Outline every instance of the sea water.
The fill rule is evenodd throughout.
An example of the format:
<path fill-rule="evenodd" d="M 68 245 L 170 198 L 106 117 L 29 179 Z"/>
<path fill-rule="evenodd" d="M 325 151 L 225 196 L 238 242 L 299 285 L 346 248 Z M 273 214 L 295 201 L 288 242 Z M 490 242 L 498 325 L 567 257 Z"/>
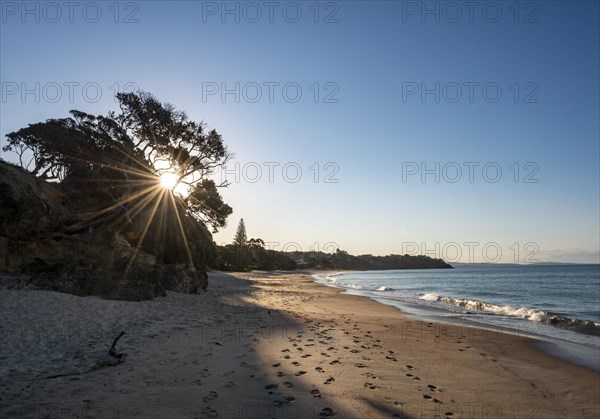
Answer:
<path fill-rule="evenodd" d="M 448 322 L 474 322 L 487 327 L 516 331 L 520 334 L 539 338 L 551 343 L 552 353 L 600 370 L 600 265 L 567 265 L 545 264 L 541 265 L 479 265 L 463 266 L 452 269 L 367 271 L 334 273 L 315 275 L 316 280 L 328 285 L 344 289 L 349 293 L 366 296 L 383 303 L 393 305 L 409 313 Z"/>

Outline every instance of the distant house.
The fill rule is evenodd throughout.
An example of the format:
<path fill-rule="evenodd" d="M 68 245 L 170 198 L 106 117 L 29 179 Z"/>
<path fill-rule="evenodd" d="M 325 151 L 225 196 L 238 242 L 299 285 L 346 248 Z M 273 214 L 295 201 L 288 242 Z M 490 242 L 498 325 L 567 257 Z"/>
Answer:
<path fill-rule="evenodd" d="M 303 257 L 301 257 L 295 260 L 297 266 L 304 266 L 308 265 L 308 262 L 305 261 Z"/>

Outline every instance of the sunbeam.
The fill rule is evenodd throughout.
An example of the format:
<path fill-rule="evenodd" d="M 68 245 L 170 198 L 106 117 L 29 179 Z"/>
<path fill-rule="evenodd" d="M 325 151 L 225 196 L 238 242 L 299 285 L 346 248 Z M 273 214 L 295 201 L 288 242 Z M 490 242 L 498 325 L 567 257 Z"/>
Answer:
<path fill-rule="evenodd" d="M 166 189 L 159 190 L 160 196 L 156 200 L 151 212 L 148 217 L 140 236 L 137 242 L 133 253 L 123 274 L 123 279 L 126 279 L 133 264 L 138 254 L 142 244 L 146 236 L 148 230 L 153 220 L 156 213 L 158 207 L 163 199 Z"/>

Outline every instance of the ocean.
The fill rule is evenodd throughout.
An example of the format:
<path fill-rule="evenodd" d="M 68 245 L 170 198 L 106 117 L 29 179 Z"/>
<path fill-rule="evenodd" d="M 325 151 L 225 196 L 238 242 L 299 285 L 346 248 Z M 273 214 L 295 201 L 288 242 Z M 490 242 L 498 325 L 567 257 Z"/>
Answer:
<path fill-rule="evenodd" d="M 454 269 L 367 271 L 317 274 L 313 276 L 318 282 L 344 289 L 349 293 L 368 297 L 385 304 L 393 305 L 410 314 L 423 318 L 453 323 L 475 322 L 485 327 L 501 330 L 508 329 L 550 343 L 545 347 L 554 354 L 595 369 L 600 369 L 600 265 L 548 265 L 479 265 L 461 266 Z"/>

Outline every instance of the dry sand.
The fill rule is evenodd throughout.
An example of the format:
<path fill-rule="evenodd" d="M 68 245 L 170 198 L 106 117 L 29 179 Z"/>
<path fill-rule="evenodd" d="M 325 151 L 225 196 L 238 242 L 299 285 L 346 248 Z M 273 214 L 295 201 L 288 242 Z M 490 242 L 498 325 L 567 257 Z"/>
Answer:
<path fill-rule="evenodd" d="M 600 418 L 600 373 L 556 359 L 537 350 L 523 336 L 463 326 L 452 326 L 411 320 L 395 308 L 321 285 L 304 275 L 256 272 L 232 275 L 211 273 L 208 293 L 198 296 L 169 293 L 167 297 L 145 302 L 112 301 L 34 290 L 0 290 L 0 366 L 1 388 L 0 417 L 46 418 L 326 418 L 491 418 Z M 106 352 L 121 329 L 127 332 L 116 347 L 127 354 L 124 364 L 88 371 L 99 361 L 107 359 Z"/>

